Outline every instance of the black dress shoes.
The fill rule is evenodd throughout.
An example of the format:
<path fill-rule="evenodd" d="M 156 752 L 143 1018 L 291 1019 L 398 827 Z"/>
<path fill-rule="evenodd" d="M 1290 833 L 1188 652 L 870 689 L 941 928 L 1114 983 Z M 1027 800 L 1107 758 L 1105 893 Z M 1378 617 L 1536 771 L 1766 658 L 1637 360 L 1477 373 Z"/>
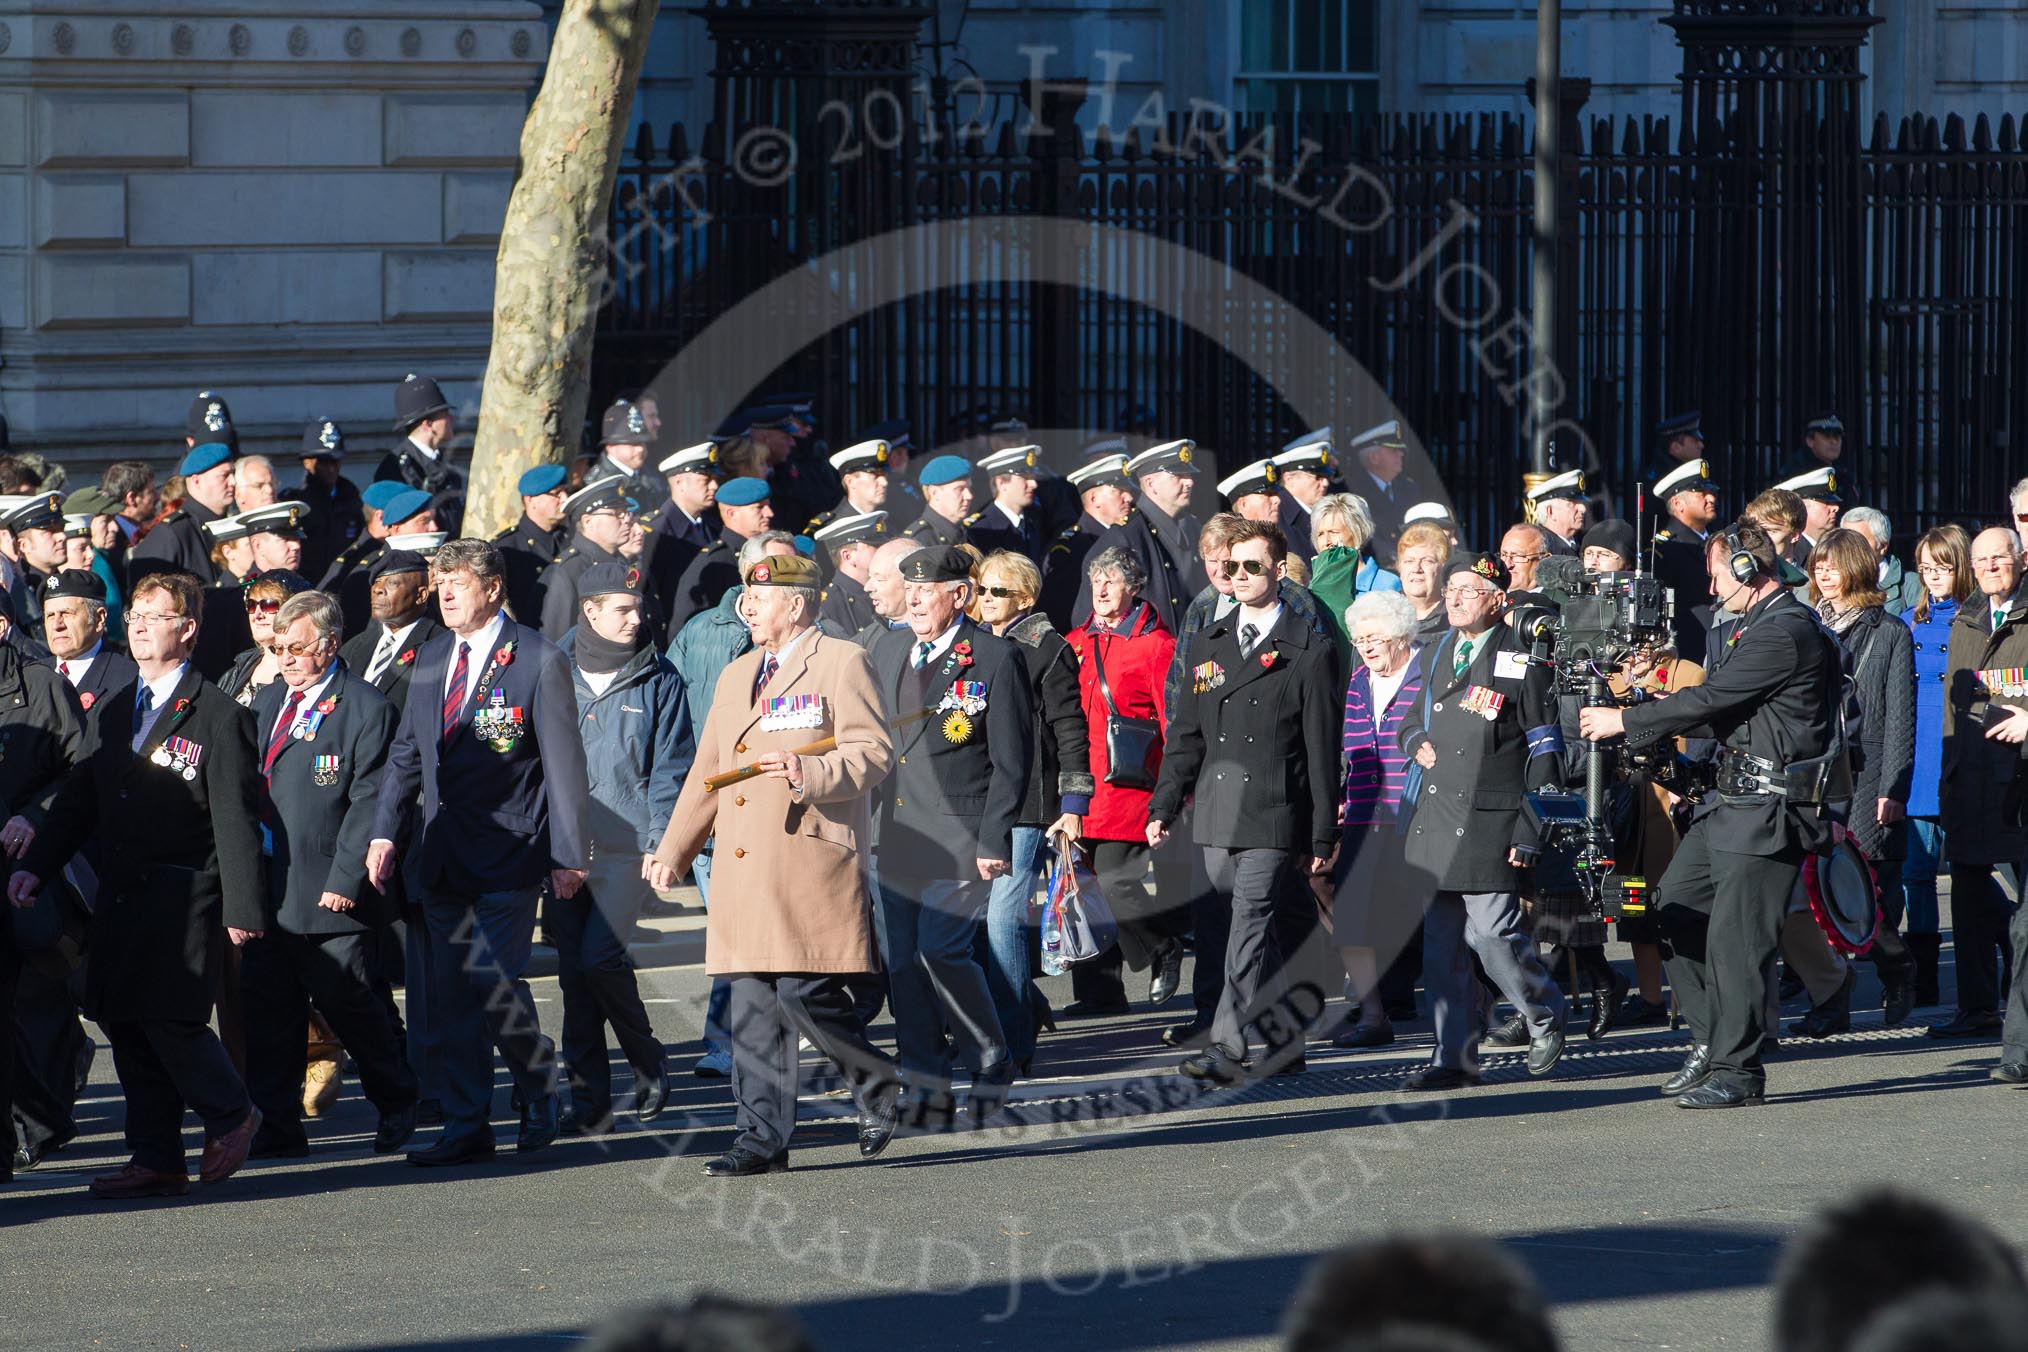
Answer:
<path fill-rule="evenodd" d="M 1160 1040 L 1165 1046 L 1178 1047 L 1201 1045 L 1209 1036 L 1210 1024 L 1194 1021 L 1168 1026 L 1160 1033 Z"/>
<path fill-rule="evenodd" d="M 382 1155 L 390 1154 L 399 1149 L 411 1138 L 417 1126 L 417 1105 L 413 1104 L 406 1107 L 382 1113 L 372 1145 L 374 1153 Z"/>
<path fill-rule="evenodd" d="M 71 1128 L 32 1146 L 24 1141 L 17 1145 L 12 1161 L 12 1167 L 19 1172 L 32 1171 L 49 1156 L 60 1151 L 76 1137 L 75 1128 Z"/>
<path fill-rule="evenodd" d="M 586 1137 L 610 1135 L 616 1128 L 616 1122 L 610 1110 L 591 1111 L 580 1108 L 575 1102 L 561 1109 L 558 1117 L 557 1134 L 561 1136 Z"/>
<path fill-rule="evenodd" d="M 736 1145 L 721 1156 L 708 1161 L 701 1170 L 705 1176 L 714 1178 L 754 1176 L 787 1171 L 789 1166 L 787 1151 L 771 1157 Z"/>
<path fill-rule="evenodd" d="M 248 1150 L 248 1159 L 297 1158 L 307 1157 L 310 1153 L 309 1144 L 306 1138 L 293 1138 L 277 1133 L 261 1133 L 256 1135 Z"/>
<path fill-rule="evenodd" d="M 1748 1089 L 1725 1083 L 1709 1082 L 1679 1097 L 1676 1102 L 1680 1109 L 1717 1109 L 1760 1106 L 1764 1103 L 1764 1091 L 1758 1088 Z"/>
<path fill-rule="evenodd" d="M 1588 1039 L 1594 1041 L 1602 1040 L 1619 1021 L 1632 982 L 1616 971 L 1612 975 L 1608 990 L 1593 990 L 1591 1015 L 1587 1030 Z"/>
<path fill-rule="evenodd" d="M 1553 1027 L 1548 1031 L 1530 1041 L 1527 1058 L 1527 1071 L 1532 1076 L 1545 1076 L 1551 1072 L 1560 1059 L 1565 1049 L 1566 1036 L 1561 1027 Z"/>
<path fill-rule="evenodd" d="M 1115 1000 L 1080 1000 L 1072 1002 L 1061 1011 L 1063 1018 L 1085 1018 L 1123 1015 L 1130 1012 L 1131 1006 L 1125 999 Z"/>
<path fill-rule="evenodd" d="M 1452 1067 L 1427 1066 L 1404 1078 L 1399 1087 L 1402 1092 L 1440 1092 L 1476 1087 L 1482 1083 L 1481 1075 L 1474 1072 Z"/>
<path fill-rule="evenodd" d="M 458 1137 L 445 1136 L 429 1148 L 409 1152 L 406 1157 L 409 1164 L 421 1167 L 443 1167 L 493 1161 L 497 1152 L 492 1135 L 474 1132 Z"/>
<path fill-rule="evenodd" d="M 637 1098 L 636 1113 L 638 1120 L 645 1122 L 657 1119 L 665 1109 L 671 1092 L 671 1084 L 665 1072 L 659 1069 L 652 1072 L 637 1072 Z"/>
<path fill-rule="evenodd" d="M 1992 1070 L 1991 1079 L 2015 1086 L 2028 1086 L 2028 1063 L 2017 1061 L 2003 1061 Z"/>
<path fill-rule="evenodd" d="M 1243 1083 L 1245 1076 L 1244 1067 L 1214 1048 L 1184 1059 L 1178 1066 L 1180 1073 L 1189 1078 L 1228 1086 Z"/>
<path fill-rule="evenodd" d="M 1851 1031 L 1850 1000 L 1857 974 L 1849 968 L 1838 991 L 1822 1003 L 1813 1006 L 1801 1019 L 1789 1024 L 1790 1035 L 1819 1039 Z"/>
<path fill-rule="evenodd" d="M 1182 972 L 1183 948 L 1179 942 L 1171 940 L 1165 949 L 1154 958 L 1149 998 L 1154 1006 L 1159 1007 L 1169 1002 L 1179 992 Z"/>
<path fill-rule="evenodd" d="M 1353 1024 L 1332 1038 L 1332 1045 L 1339 1048 L 1352 1049 L 1375 1048 L 1390 1045 L 1396 1040 L 1392 1022 L 1383 1021 L 1375 1024 Z"/>
<path fill-rule="evenodd" d="M 1936 1039 L 1983 1036 L 2002 1031 L 2003 1018 L 1996 1012 L 1970 1012 L 1960 1011 L 1955 1018 L 1946 1023 L 1931 1026 L 1928 1030 L 1928 1036 Z"/>
<path fill-rule="evenodd" d="M 1011 1086 L 1015 1077 L 1012 1063 L 1004 1060 L 997 1065 L 982 1071 L 975 1076 L 964 1105 L 966 1125 L 975 1128 L 984 1126 L 1007 1108 Z"/>
<path fill-rule="evenodd" d="M 421 1126 L 441 1126 L 445 1120 L 445 1114 L 441 1100 L 426 1098 L 418 1101 L 416 1106 L 417 1124 Z"/>
<path fill-rule="evenodd" d="M 551 1091 L 539 1094 L 528 1100 L 522 1110 L 516 1146 L 516 1154 L 531 1154 L 551 1144 L 559 1136 L 561 1109 L 559 1094 Z"/>
<path fill-rule="evenodd" d="M 1677 1073 L 1661 1085 L 1659 1092 L 1666 1097 L 1676 1097 L 1703 1086 L 1712 1077 L 1710 1046 L 1700 1044 L 1694 1046 Z"/>
<path fill-rule="evenodd" d="M 1636 992 L 1626 999 L 1614 1021 L 1617 1026 L 1633 1027 L 1666 1024 L 1669 1017 L 1667 1002 L 1650 1002 Z"/>
<path fill-rule="evenodd" d="M 892 1141 L 899 1124 L 900 1085 L 889 1085 L 875 1091 L 868 1107 L 858 1114 L 857 1129 L 858 1150 L 862 1158 L 871 1159 L 883 1152 Z"/>
<path fill-rule="evenodd" d="M 1529 1047 L 1532 1041 L 1525 1016 L 1517 1013 L 1486 1035 L 1481 1042 L 1481 1050 L 1498 1051 L 1512 1051 Z"/>

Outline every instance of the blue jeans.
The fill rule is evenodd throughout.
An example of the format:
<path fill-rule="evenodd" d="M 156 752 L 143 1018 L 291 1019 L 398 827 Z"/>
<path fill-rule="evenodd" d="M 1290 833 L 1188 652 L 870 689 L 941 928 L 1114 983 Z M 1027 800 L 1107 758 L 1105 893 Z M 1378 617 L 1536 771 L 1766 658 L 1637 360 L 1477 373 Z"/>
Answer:
<path fill-rule="evenodd" d="M 1908 819 L 1907 852 L 1898 880 L 1904 899 L 1907 932 L 1911 934 L 1937 934 L 1940 928 L 1937 878 L 1945 841 L 1938 819 L 1930 817 L 1912 817 Z M 1895 879 L 1888 877 L 1882 879 L 1882 892 L 1897 884 Z"/>
<path fill-rule="evenodd" d="M 730 1014 L 731 986 L 728 978 L 718 977 L 712 979 L 704 1021 L 703 1041 L 707 1051 L 731 1051 Z M 709 905 L 712 852 L 707 848 L 693 860 L 693 876 L 707 910 Z"/>
<path fill-rule="evenodd" d="M 987 969 L 988 983 L 1011 1058 L 1018 1064 L 1033 1058 L 1037 1035 L 1031 1005 L 1031 978 L 1028 937 L 1030 909 L 1044 841 L 1044 828 L 1037 826 L 1015 826 L 1012 837 L 1012 857 L 1010 873 L 992 881 L 985 922 L 991 959 Z"/>

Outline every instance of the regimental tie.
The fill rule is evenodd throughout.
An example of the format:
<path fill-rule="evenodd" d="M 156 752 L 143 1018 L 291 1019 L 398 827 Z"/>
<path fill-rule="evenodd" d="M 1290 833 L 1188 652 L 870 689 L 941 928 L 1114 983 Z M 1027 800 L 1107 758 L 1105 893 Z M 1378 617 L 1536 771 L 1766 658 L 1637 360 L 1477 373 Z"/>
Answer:
<path fill-rule="evenodd" d="M 302 691 L 292 690 L 272 734 L 263 758 L 261 768 L 264 776 L 271 774 L 272 767 L 280 751 L 287 741 L 303 699 Z"/>
<path fill-rule="evenodd" d="M 373 654 L 364 674 L 364 679 L 370 683 L 376 682 L 393 658 L 396 645 L 396 631 L 384 627 L 383 635 Z"/>
<path fill-rule="evenodd" d="M 1259 639 L 1259 632 L 1257 627 L 1251 624 L 1244 624 L 1239 631 L 1239 642 L 1242 654 L 1250 654 Z"/>
<path fill-rule="evenodd" d="M 912 661 L 912 667 L 916 670 L 921 670 L 925 667 L 934 648 L 933 643 L 925 641 L 919 643 L 916 647 Z"/>
<path fill-rule="evenodd" d="M 153 690 L 145 683 L 138 683 L 134 708 L 131 738 L 137 744 L 141 738 L 146 722 L 147 715 L 153 704 Z"/>
<path fill-rule="evenodd" d="M 443 705 L 443 737 L 446 742 L 453 736 L 460 724 L 467 695 L 466 687 L 469 668 L 470 644 L 460 641 L 456 659 L 451 671 Z"/>
<path fill-rule="evenodd" d="M 776 654 L 767 651 L 764 656 L 755 681 L 752 694 L 752 701 L 757 702 L 778 668 Z"/>
<path fill-rule="evenodd" d="M 1454 678 L 1463 676 L 1471 664 L 1475 640 L 1469 639 L 1460 639 L 1454 659 Z"/>

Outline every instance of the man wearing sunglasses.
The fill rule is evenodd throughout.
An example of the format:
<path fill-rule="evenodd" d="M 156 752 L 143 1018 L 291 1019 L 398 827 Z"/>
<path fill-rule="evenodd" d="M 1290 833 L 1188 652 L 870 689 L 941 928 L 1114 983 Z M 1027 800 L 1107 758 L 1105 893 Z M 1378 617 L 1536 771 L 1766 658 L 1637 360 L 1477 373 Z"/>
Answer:
<path fill-rule="evenodd" d="M 627 538 L 636 506 L 626 481 L 617 476 L 609 476 L 589 484 L 564 500 L 563 508 L 573 531 L 571 543 L 544 574 L 541 620 L 543 634 L 554 642 L 575 627 L 581 617 L 579 579 L 597 564 L 625 562 L 620 552 Z M 643 626 L 650 635 L 650 643 L 659 648 L 665 644 L 665 613 L 650 582 L 644 577 L 641 597 Z"/>
<path fill-rule="evenodd" d="M 1165 757 L 1148 811 L 1147 842 L 1161 848 L 1187 797 L 1195 796 L 1192 831 L 1215 891 L 1229 899 L 1230 915 L 1224 955 L 1225 980 L 1204 1051 L 1180 1063 L 1185 1076 L 1227 1084 L 1243 1080 L 1249 1063 L 1248 1026 L 1254 1026 L 1280 1070 L 1300 1067 L 1304 1047 L 1286 1016 L 1287 993 L 1274 979 L 1306 929 L 1294 908 L 1311 906 L 1307 889 L 1289 885 L 1293 869 L 1314 873 L 1328 869 L 1338 847 L 1337 794 L 1341 772 L 1343 676 L 1336 648 L 1281 598 L 1287 541 L 1275 524 L 1239 521 L 1231 528 L 1229 555 L 1221 569 L 1231 581 L 1236 608 L 1200 635 L 1191 646 L 1187 694 L 1169 704 Z"/>

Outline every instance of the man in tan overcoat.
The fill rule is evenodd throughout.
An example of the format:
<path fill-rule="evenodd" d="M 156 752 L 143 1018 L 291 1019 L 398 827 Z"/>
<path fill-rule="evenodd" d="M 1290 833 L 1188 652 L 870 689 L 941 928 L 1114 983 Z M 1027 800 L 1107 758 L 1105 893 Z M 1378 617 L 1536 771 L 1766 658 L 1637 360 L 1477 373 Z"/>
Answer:
<path fill-rule="evenodd" d="M 842 978 L 875 971 L 868 893 L 869 790 L 889 774 L 893 744 L 868 657 L 858 645 L 817 630 L 821 578 L 815 564 L 800 556 L 769 556 L 749 565 L 741 604 L 755 647 L 725 668 L 710 702 L 693 767 L 655 856 L 660 886 L 684 872 L 708 839 L 714 839 L 713 905 L 707 920 L 707 970 L 731 981 L 732 1087 L 739 1133 L 729 1151 L 704 1166 L 709 1177 L 743 1176 L 785 1170 L 796 1116 L 798 1034 L 839 1065 L 859 1110 L 859 1149 L 868 1159 L 884 1149 L 895 1130 L 898 1077 L 893 1061 L 867 1041 Z M 706 789 L 707 778 L 751 765 L 761 773 L 713 793 Z"/>

